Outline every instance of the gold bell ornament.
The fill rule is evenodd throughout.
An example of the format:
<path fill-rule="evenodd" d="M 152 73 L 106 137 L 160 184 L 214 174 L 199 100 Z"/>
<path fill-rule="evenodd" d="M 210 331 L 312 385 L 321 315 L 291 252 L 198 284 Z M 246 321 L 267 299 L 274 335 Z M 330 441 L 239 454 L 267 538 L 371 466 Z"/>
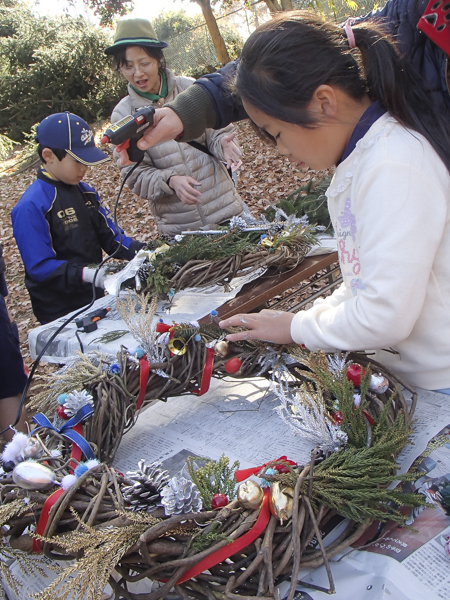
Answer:
<path fill-rule="evenodd" d="M 229 351 L 228 342 L 225 340 L 218 340 L 214 346 L 214 353 L 221 358 L 223 358 L 227 356 Z"/>
<path fill-rule="evenodd" d="M 272 484 L 270 492 L 270 508 L 272 513 L 282 524 L 284 520 L 287 520 L 292 517 L 293 505 L 293 498 L 294 492 L 293 488 L 285 486 L 278 481 Z"/>
<path fill-rule="evenodd" d="M 264 496 L 264 491 L 258 484 L 251 480 L 247 480 L 246 482 L 240 484 L 237 493 L 237 498 L 239 502 L 243 507 L 248 509 L 255 510 L 260 506 Z"/>
<path fill-rule="evenodd" d="M 169 340 L 168 344 L 168 348 L 172 354 L 178 355 L 182 355 L 185 354 L 186 350 L 187 350 L 185 340 L 182 338 L 173 338 Z"/>

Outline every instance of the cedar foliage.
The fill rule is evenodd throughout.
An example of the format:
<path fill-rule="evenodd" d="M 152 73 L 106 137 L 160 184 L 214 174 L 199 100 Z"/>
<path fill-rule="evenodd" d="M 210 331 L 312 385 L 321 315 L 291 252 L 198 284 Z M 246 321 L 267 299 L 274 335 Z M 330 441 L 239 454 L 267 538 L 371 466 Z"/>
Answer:
<path fill-rule="evenodd" d="M 0 133 L 16 141 L 22 141 L 24 136 L 34 125 L 50 114 L 67 110 L 80 116 L 89 123 L 108 116 L 119 98 L 126 94 L 126 85 L 111 67 L 103 51 L 111 42 L 109 34 L 80 17 L 70 17 L 52 18 L 35 16 L 25 3 L 20 0 L 0 0 L 0 106 Z"/>
<path fill-rule="evenodd" d="M 282 209 L 288 215 L 294 215 L 301 217 L 306 214 L 311 224 L 319 225 L 325 227 L 328 233 L 333 233 L 330 217 L 328 211 L 325 193 L 329 186 L 331 181 L 330 175 L 317 180 L 311 179 L 307 184 L 300 187 L 291 192 L 286 198 L 282 198 L 275 206 Z M 273 206 L 266 210 L 267 219 L 271 220 L 275 212 Z"/>

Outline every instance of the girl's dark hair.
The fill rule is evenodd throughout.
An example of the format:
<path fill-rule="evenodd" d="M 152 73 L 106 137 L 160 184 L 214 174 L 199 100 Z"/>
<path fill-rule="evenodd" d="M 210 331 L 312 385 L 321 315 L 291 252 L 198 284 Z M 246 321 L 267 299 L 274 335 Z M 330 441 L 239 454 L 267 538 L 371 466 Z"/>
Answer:
<path fill-rule="evenodd" d="M 160 64 L 162 68 L 165 68 L 166 66 L 164 55 L 162 49 L 158 48 L 153 48 L 145 46 L 138 46 L 142 48 L 147 55 L 157 60 Z M 116 70 L 120 70 L 120 68 L 126 64 L 126 55 L 125 57 L 126 49 L 131 46 L 126 46 L 116 50 L 113 55 L 113 59 L 115 66 Z"/>
<path fill-rule="evenodd" d="M 60 149 L 50 148 L 47 146 L 40 144 L 38 144 L 37 151 L 41 161 L 45 164 L 46 164 L 46 162 L 42 155 L 42 153 L 45 148 L 49 148 L 60 162 L 64 157 L 65 157 L 67 153 L 65 149 Z"/>
<path fill-rule="evenodd" d="M 315 14 L 302 11 L 294 11 L 280 14 L 258 28 L 247 40 L 242 51 L 234 85 L 235 91 L 241 98 L 263 113 L 283 121 L 309 128 L 320 126 L 306 110 L 314 92 L 322 84 L 338 87 L 356 100 L 361 99 L 367 93 L 372 101 L 378 100 L 382 106 L 403 125 L 422 134 L 430 143 L 450 171 L 450 124 L 433 105 L 422 86 L 421 78 L 399 55 L 394 45 L 384 34 L 364 22 L 352 27 L 357 48 L 351 51 L 344 29 L 339 25 L 323 20 Z"/>

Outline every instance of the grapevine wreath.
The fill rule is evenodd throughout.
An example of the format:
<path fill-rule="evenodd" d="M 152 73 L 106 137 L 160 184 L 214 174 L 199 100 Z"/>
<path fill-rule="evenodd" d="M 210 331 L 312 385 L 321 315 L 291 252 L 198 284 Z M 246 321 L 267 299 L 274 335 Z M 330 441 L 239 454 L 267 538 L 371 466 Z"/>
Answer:
<path fill-rule="evenodd" d="M 233 358 L 240 360 L 241 376 L 264 372 L 280 402 L 277 412 L 287 425 L 310 441 L 312 453 L 308 464 L 298 464 L 295 456 L 281 457 L 244 471 L 223 456 L 219 461 L 188 459 L 188 476 L 170 476 L 159 464 L 140 461 L 136 470 L 122 475 L 98 459 L 99 448 L 83 437 L 96 410 L 90 388 L 68 392 L 59 405 L 70 412 L 71 426 L 62 430 L 38 414 L 35 418 L 37 426 L 28 437 L 18 433 L 3 454 L 0 517 L 4 542 L 3 557 L 19 559 L 27 570 L 28 552 L 41 552 L 53 559 L 76 558 L 37 598 L 41 600 L 79 598 L 100 599 L 102 591 L 109 582 L 117 598 L 136 600 L 158 600 L 176 594 L 182 598 L 211 599 L 274 598 L 276 584 L 291 579 L 289 600 L 294 596 L 298 566 L 313 568 L 325 563 L 329 579 L 329 591 L 335 590 L 328 560 L 356 541 L 373 521 L 406 522 L 401 507 L 422 505 L 422 497 L 389 487 L 394 480 L 408 480 L 412 476 L 396 474 L 395 457 L 407 442 L 416 400 L 415 392 L 366 355 L 310 353 L 297 347 L 278 348 L 247 341 L 239 350 L 229 347 Z M 165 333 L 168 341 L 182 338 L 185 348 L 194 343 L 206 347 L 211 336 L 215 350 L 218 328 L 215 334 L 181 326 Z M 321 538 L 328 522 L 345 517 L 339 536 L 329 543 Z M 228 353 L 217 361 L 217 376 L 227 373 Z M 133 582 L 147 580 L 149 593 L 133 593 Z M 98 358 L 95 368 L 111 377 L 111 365 Z M 70 432 L 81 426 L 81 438 L 70 439 Z M 160 359 L 157 369 L 167 370 Z M 174 354 L 181 362 L 185 354 Z"/>

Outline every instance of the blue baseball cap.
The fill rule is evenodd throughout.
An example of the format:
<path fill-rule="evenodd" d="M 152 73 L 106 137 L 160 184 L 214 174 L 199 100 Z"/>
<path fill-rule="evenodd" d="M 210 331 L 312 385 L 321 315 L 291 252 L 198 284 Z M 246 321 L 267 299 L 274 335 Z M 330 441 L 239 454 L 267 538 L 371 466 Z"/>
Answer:
<path fill-rule="evenodd" d="M 90 166 L 100 164 L 110 159 L 108 156 L 95 146 L 94 135 L 88 124 L 78 116 L 67 111 L 62 113 L 56 113 L 48 116 L 37 126 L 36 133 L 36 139 L 39 144 L 48 148 L 60 149 L 64 150 L 76 160 L 81 163 Z"/>

